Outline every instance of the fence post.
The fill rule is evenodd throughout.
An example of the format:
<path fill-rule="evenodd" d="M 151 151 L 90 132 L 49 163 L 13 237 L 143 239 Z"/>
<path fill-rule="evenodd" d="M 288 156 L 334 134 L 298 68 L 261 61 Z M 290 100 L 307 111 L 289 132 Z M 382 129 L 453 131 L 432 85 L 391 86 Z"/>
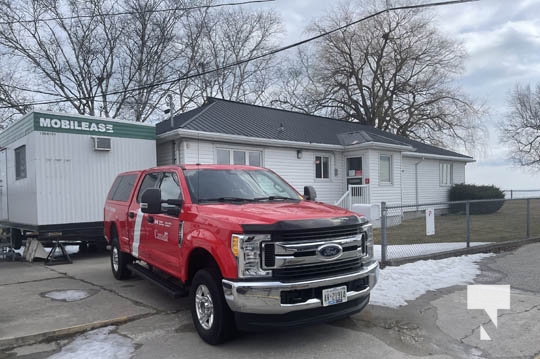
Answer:
<path fill-rule="evenodd" d="M 510 190 L 510 191 L 511 198 L 509 199 L 513 199 L 513 190 Z"/>
<path fill-rule="evenodd" d="M 530 199 L 527 199 L 526 210 L 526 238 L 530 238 Z"/>
<path fill-rule="evenodd" d="M 387 215 L 386 202 L 381 202 L 381 261 L 384 265 L 385 264 L 387 259 L 387 235 L 386 231 L 387 221 Z"/>
<path fill-rule="evenodd" d="M 466 203 L 466 245 L 468 249 L 470 246 L 470 203 L 468 200 Z"/>

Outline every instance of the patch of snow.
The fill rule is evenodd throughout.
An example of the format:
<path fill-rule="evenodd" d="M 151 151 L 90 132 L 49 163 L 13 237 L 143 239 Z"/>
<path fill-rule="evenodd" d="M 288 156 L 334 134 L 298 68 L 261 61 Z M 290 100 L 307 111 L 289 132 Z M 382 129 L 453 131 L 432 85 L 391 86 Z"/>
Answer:
<path fill-rule="evenodd" d="M 135 346 L 129 338 L 111 332 L 116 329 L 115 325 L 88 332 L 77 337 L 74 341 L 62 348 L 60 352 L 49 357 L 49 359 L 92 359 L 96 358 L 103 359 L 128 359 L 134 354 Z"/>
<path fill-rule="evenodd" d="M 387 254 L 388 258 L 402 258 L 414 256 L 430 254 L 459 249 L 466 248 L 466 242 L 448 242 L 446 243 L 427 243 L 403 245 L 389 245 L 387 249 Z M 374 258 L 380 261 L 381 259 L 381 245 L 374 245 Z M 470 242 L 471 246 L 490 244 L 492 242 Z"/>
<path fill-rule="evenodd" d="M 69 302 L 78 301 L 86 298 L 92 295 L 88 292 L 83 290 L 55 290 L 57 291 L 52 291 L 45 294 L 45 296 L 54 300 L 59 300 Z"/>
<path fill-rule="evenodd" d="M 480 272 L 479 265 L 476 263 L 495 254 L 489 253 L 482 253 L 470 255 L 434 260 L 419 261 L 394 267 L 387 267 L 380 271 L 379 281 L 371 293 L 370 303 L 372 304 L 394 308 L 407 305 L 407 301 L 413 300 L 430 291 L 457 285 L 464 285 L 472 283 L 474 279 Z"/>

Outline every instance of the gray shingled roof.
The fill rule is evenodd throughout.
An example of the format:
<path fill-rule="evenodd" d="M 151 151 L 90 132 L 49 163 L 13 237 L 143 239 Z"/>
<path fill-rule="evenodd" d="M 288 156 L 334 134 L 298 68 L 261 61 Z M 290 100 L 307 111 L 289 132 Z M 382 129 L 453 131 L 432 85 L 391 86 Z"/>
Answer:
<path fill-rule="evenodd" d="M 244 136 L 257 138 L 283 140 L 308 143 L 340 145 L 349 145 L 369 142 L 373 142 L 396 145 L 410 146 L 420 153 L 467 158 L 471 157 L 386 132 L 366 125 L 295 112 L 282 110 L 213 98 L 208 98 L 205 104 L 198 108 L 175 116 L 172 128 L 169 119 L 156 124 L 156 135 L 160 135 L 179 128 L 196 131 Z"/>

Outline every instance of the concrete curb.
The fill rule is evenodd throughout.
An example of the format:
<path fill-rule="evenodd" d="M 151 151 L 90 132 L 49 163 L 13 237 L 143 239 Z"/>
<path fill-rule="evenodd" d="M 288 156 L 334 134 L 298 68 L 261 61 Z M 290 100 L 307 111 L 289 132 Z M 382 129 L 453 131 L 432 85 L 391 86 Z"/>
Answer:
<path fill-rule="evenodd" d="M 106 320 L 83 324 L 65 328 L 59 329 L 18 337 L 13 337 L 4 339 L 0 339 L 0 350 L 3 350 L 25 345 L 30 345 L 45 341 L 52 341 L 95 329 L 112 325 L 117 325 L 143 318 L 155 314 L 154 312 L 150 313 L 145 313 L 132 316 L 120 317 Z"/>
<path fill-rule="evenodd" d="M 381 261 L 381 268 L 388 266 L 396 266 L 421 260 L 428 260 L 432 259 L 434 260 L 470 254 L 494 252 L 494 251 L 507 250 L 515 248 L 523 245 L 540 242 L 540 237 L 503 242 L 499 243 L 494 243 L 466 248 L 458 249 L 442 252 L 417 256 L 393 259 L 388 260 L 383 263 Z"/>

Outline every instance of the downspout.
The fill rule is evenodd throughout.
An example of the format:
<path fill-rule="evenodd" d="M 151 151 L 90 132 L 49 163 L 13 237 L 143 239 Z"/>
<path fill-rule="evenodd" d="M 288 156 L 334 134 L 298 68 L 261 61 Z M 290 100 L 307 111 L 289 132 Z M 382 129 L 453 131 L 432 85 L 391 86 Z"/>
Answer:
<path fill-rule="evenodd" d="M 420 210 L 419 209 L 419 190 L 418 171 L 418 165 L 423 162 L 425 158 L 423 156 L 419 161 L 415 163 L 415 195 L 416 207 L 416 211 Z"/>

